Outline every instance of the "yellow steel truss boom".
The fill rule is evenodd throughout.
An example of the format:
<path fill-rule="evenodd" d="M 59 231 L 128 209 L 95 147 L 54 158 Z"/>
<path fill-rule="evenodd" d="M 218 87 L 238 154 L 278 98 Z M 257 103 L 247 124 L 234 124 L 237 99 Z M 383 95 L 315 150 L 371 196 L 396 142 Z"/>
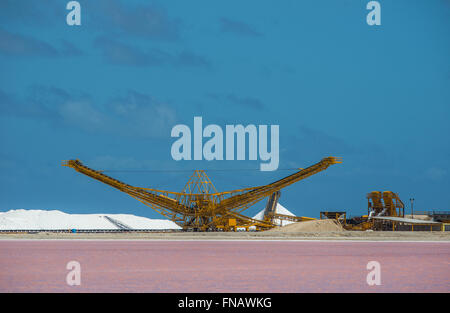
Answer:
<path fill-rule="evenodd" d="M 154 209 L 154 210 L 167 217 L 185 229 L 195 229 L 206 230 L 227 229 L 239 226 L 249 227 L 253 225 L 260 229 L 267 229 L 275 226 L 272 222 L 254 220 L 242 214 L 243 211 L 262 199 L 296 182 L 306 178 L 326 169 L 333 164 L 342 163 L 341 158 L 328 157 L 313 165 L 272 183 L 263 186 L 220 192 L 216 190 L 204 171 L 195 171 L 182 192 L 176 192 L 147 188 L 136 187 L 122 182 L 84 165 L 78 160 L 63 161 L 62 165 L 70 167 L 81 173 L 120 190 Z"/>

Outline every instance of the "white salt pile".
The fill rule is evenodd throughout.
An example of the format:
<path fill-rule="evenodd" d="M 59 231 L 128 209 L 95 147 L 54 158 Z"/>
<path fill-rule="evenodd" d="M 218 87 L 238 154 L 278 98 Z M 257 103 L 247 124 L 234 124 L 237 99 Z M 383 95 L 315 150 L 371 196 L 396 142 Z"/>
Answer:
<path fill-rule="evenodd" d="M 151 230 L 166 229 L 182 229 L 171 220 L 157 219 L 151 219 L 128 214 L 69 214 L 56 210 L 28 210 L 21 209 L 17 210 L 12 210 L 5 212 L 0 212 L 0 230 L 34 230 L 45 229 L 50 230 L 61 229 L 120 229 L 104 216 L 107 216 L 119 222 L 128 226 L 133 229 L 147 229 Z"/>
<path fill-rule="evenodd" d="M 275 213 L 284 215 L 295 216 L 295 215 L 284 207 L 279 203 L 278 202 L 275 211 Z M 277 225 L 281 226 L 285 226 L 293 223 L 295 222 L 277 219 L 274 219 L 274 223 Z M 264 219 L 264 209 L 263 209 L 254 216 L 253 219 L 262 220 Z"/>

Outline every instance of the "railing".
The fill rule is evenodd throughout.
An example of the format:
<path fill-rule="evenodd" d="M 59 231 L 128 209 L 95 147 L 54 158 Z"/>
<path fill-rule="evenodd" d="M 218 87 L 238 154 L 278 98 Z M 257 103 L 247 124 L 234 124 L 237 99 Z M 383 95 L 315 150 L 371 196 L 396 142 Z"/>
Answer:
<path fill-rule="evenodd" d="M 413 215 L 424 215 L 431 216 L 431 211 L 423 211 L 415 210 L 411 213 L 413 213 Z M 406 213 L 408 213 L 407 211 Z"/>
<path fill-rule="evenodd" d="M 434 211 L 428 211 L 432 213 L 430 214 L 437 215 L 450 215 L 450 211 L 436 211 L 432 210 Z"/>

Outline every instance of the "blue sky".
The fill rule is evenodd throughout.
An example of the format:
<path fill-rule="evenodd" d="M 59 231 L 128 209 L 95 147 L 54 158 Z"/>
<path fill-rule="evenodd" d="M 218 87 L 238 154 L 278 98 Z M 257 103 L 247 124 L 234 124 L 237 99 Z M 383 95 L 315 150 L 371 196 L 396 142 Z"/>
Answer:
<path fill-rule="evenodd" d="M 381 1 L 381 26 L 367 26 L 367 1 L 350 0 L 306 1 L 121 1 L 80 1 L 82 26 L 67 26 L 65 0 L 34 1 L 2 0 L 0 7 L 0 211 L 19 208 L 38 209 L 58 209 L 73 213 L 128 213 L 151 217 L 159 216 L 129 196 L 60 165 L 61 160 L 77 158 L 97 169 L 178 170 L 166 172 L 110 172 L 113 176 L 134 185 L 178 191 L 182 189 L 193 168 L 222 169 L 258 168 L 260 161 L 173 161 L 170 154 L 172 127 L 181 122 L 193 127 L 193 116 L 202 116 L 204 124 L 253 124 L 280 125 L 280 168 L 306 167 L 329 155 L 342 156 L 345 162 L 283 190 L 280 202 L 295 214 L 317 217 L 320 210 L 343 210 L 352 215 L 365 214 L 367 206 L 365 194 L 373 190 L 391 190 L 398 193 L 409 207 L 409 198 L 414 197 L 416 210 L 449 209 L 450 198 L 449 135 L 450 79 L 450 3 L 444 0 L 418 1 Z M 245 171 L 213 171 L 207 172 L 219 191 L 265 184 L 291 173 L 281 170 L 273 172 Z M 248 210 L 249 216 L 257 212 L 266 202 Z"/>

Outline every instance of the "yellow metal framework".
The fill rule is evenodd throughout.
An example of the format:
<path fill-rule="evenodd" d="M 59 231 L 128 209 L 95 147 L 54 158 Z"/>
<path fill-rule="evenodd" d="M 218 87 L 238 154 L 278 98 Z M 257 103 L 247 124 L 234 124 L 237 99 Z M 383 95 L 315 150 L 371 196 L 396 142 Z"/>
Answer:
<path fill-rule="evenodd" d="M 374 221 L 373 217 L 379 216 L 390 217 L 404 217 L 404 205 L 403 203 L 397 194 L 391 191 L 373 191 L 367 194 L 368 208 L 368 214 L 358 218 L 358 224 L 346 224 L 344 227 L 348 230 L 360 230 L 362 231 L 377 228 Z M 395 225 L 394 221 L 391 225 Z"/>
<path fill-rule="evenodd" d="M 368 204 L 368 213 L 377 216 L 388 216 L 399 217 L 404 216 L 404 204 L 401 200 L 397 194 L 391 191 L 373 191 L 367 194 Z"/>
<path fill-rule="evenodd" d="M 262 221 L 253 219 L 241 213 L 264 198 L 269 196 L 294 183 L 327 169 L 332 164 L 342 163 L 342 158 L 328 157 L 315 164 L 286 177 L 267 185 L 222 192 L 218 192 L 206 174 L 203 170 L 195 170 L 182 191 L 178 192 L 131 186 L 84 165 L 78 160 L 63 161 L 62 165 L 70 167 L 81 173 L 113 187 L 131 196 L 174 222 L 186 230 L 234 230 L 238 227 L 246 227 L 255 226 L 258 231 L 274 227 L 273 218 L 286 218 L 272 211 L 273 216 Z M 299 221 L 307 219 L 302 217 L 285 217 Z"/>

